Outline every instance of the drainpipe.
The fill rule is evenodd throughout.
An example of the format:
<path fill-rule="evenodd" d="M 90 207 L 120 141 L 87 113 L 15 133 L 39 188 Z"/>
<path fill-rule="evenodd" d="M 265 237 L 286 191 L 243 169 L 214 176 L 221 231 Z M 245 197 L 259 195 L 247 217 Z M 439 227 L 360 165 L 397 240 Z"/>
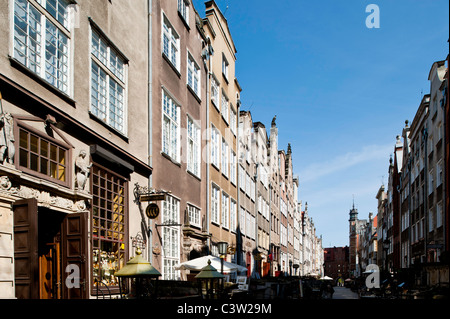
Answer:
<path fill-rule="evenodd" d="M 411 171 L 412 167 L 411 158 L 412 154 L 409 154 L 408 163 L 407 165 L 408 169 L 408 226 L 408 237 L 409 241 L 408 246 L 408 261 L 407 268 L 411 268 L 412 256 L 412 233 L 411 229 L 412 217 L 412 213 L 413 209 L 412 208 L 411 191 L 412 187 L 411 186 Z M 410 149 L 409 144 L 408 145 L 408 149 Z M 407 136 L 404 137 L 407 139 Z"/>
<path fill-rule="evenodd" d="M 152 0 L 148 0 L 148 123 L 149 155 L 149 163 L 150 167 L 153 167 L 152 162 L 152 118 L 153 120 L 152 113 Z M 149 262 L 152 263 L 152 221 L 150 218 L 148 221 L 148 246 Z M 151 189 L 153 185 L 152 178 L 152 174 L 148 178 L 149 189 Z"/>
<path fill-rule="evenodd" d="M 212 51 L 210 43 L 207 43 L 206 50 L 208 50 L 208 59 L 209 65 L 208 67 L 206 61 L 204 62 L 206 69 L 206 122 L 206 145 L 206 168 L 207 166 L 206 173 L 206 224 L 208 237 L 207 238 L 207 246 L 209 250 L 209 253 L 211 253 L 211 249 L 210 228 L 209 211 L 210 191 L 210 134 L 211 132 L 209 128 L 210 122 L 209 116 L 210 100 L 210 80 L 212 73 L 212 59 L 209 55 Z"/>
<path fill-rule="evenodd" d="M 236 228 L 236 235 L 237 233 L 236 240 L 236 263 L 239 265 L 244 265 L 242 257 L 242 235 L 240 229 L 241 225 L 240 224 L 240 185 L 239 176 L 240 166 L 239 162 L 240 156 L 240 144 L 239 140 L 240 136 L 239 134 L 240 110 L 240 99 L 238 99 L 236 109 L 237 107 L 237 117 L 236 122 L 237 120 L 236 129 L 236 182 L 237 194 L 236 212 L 235 216 L 237 220 L 236 221 L 236 226 L 240 225 L 239 226 L 239 232 Z"/>
<path fill-rule="evenodd" d="M 427 261 L 427 253 L 428 231 L 428 221 L 429 215 L 428 208 L 429 210 L 428 195 L 429 189 L 428 182 L 429 184 L 428 177 L 428 142 L 428 130 L 425 126 L 422 131 L 422 137 L 424 141 L 424 189 L 423 193 L 424 207 L 424 244 L 425 264 Z"/>

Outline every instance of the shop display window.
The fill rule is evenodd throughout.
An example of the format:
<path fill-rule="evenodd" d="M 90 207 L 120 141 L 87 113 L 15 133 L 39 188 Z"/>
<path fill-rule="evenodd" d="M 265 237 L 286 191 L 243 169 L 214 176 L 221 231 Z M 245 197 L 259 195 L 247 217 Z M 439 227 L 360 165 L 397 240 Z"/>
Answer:
<path fill-rule="evenodd" d="M 107 170 L 93 165 L 92 174 L 92 186 L 91 186 L 93 198 L 92 203 L 92 261 L 93 281 L 94 285 L 107 286 L 118 286 L 118 280 L 114 273 L 125 265 L 126 259 L 125 253 L 126 241 L 126 194 L 127 184 L 126 180 L 115 174 Z"/>

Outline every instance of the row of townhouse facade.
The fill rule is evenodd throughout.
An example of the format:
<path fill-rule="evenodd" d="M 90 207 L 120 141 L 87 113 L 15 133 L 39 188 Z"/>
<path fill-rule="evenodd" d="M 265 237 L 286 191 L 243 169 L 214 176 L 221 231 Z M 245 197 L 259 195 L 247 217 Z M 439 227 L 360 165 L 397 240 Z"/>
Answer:
<path fill-rule="evenodd" d="M 449 282 L 449 246 L 448 231 L 449 227 L 448 174 L 449 138 L 448 125 L 448 55 L 446 60 L 438 61 L 432 64 L 428 77 L 430 84 L 430 93 L 423 96 L 411 125 L 407 120 L 401 134 L 397 136 L 393 153 L 389 161 L 387 189 L 383 184 L 376 195 L 378 206 L 377 223 L 372 229 L 372 234 L 365 237 L 365 243 L 370 243 L 377 248 L 376 258 L 367 260 L 371 263 L 376 263 L 381 270 L 398 276 L 409 284 L 416 286 L 430 286 Z"/>
<path fill-rule="evenodd" d="M 298 199 L 299 180 L 293 176 L 292 151 L 289 144 L 287 152 L 278 149 L 278 130 L 273 120 L 269 137 L 262 123 L 252 121 L 250 113 L 241 110 L 240 96 L 242 89 L 235 75 L 236 50 L 226 19 L 214 1 L 205 1 L 205 17 L 201 17 L 189 0 L 94 1 L 80 0 L 0 0 L 0 7 L 0 89 L 1 114 L 0 121 L 0 298 L 92 298 L 107 291 L 113 294 L 120 292 L 115 271 L 122 268 L 138 248 L 166 280 L 187 280 L 191 274 L 178 270 L 179 263 L 207 254 L 218 255 L 218 242 L 228 242 L 227 260 L 248 267 L 247 275 L 305 274 L 320 270 L 321 240 L 316 236 L 314 225 Z M 67 282 L 75 273 L 80 283 L 71 287 Z"/>
<path fill-rule="evenodd" d="M 349 212 L 349 235 L 348 258 L 348 272 L 341 276 L 354 277 L 360 277 L 368 265 L 371 264 L 376 263 L 377 253 L 377 221 L 378 215 L 374 217 L 373 213 L 369 213 L 368 219 L 359 219 L 358 215 L 358 211 L 353 202 L 353 205 Z"/>

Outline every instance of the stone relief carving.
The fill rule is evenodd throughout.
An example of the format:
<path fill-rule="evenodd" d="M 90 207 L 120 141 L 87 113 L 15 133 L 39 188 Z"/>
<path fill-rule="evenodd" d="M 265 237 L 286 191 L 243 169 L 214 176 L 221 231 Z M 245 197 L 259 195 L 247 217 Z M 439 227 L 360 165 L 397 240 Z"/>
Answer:
<path fill-rule="evenodd" d="M 48 192 L 42 191 L 22 185 L 18 187 L 13 187 L 11 182 L 8 176 L 0 176 L 0 193 L 5 193 L 9 195 L 24 198 L 36 198 L 41 205 L 47 207 L 57 207 L 74 211 L 75 212 L 81 212 L 86 211 L 87 207 L 85 200 L 80 200 L 76 201 L 58 196 L 53 196 Z"/>
<path fill-rule="evenodd" d="M 75 170 L 76 174 L 75 181 L 75 188 L 78 190 L 84 191 L 85 186 L 90 172 L 90 169 L 92 165 L 93 164 L 86 160 L 86 156 L 87 154 L 85 150 L 81 150 L 76 160 L 75 165 Z"/>
<path fill-rule="evenodd" d="M 10 164 L 14 163 L 15 148 L 14 145 L 14 134 L 13 129 L 14 125 L 13 123 L 13 119 L 10 113 L 2 113 L 0 116 L 0 163 L 3 164 L 6 162 Z"/>

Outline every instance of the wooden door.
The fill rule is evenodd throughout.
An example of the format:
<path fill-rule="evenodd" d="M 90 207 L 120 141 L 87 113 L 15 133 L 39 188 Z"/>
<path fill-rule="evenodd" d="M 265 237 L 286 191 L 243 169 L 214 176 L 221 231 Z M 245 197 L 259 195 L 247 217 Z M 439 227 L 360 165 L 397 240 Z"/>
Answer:
<path fill-rule="evenodd" d="M 39 291 L 38 287 L 39 277 L 38 248 L 38 237 L 37 204 L 37 199 L 33 199 L 21 200 L 16 201 L 13 205 L 14 217 L 14 252 L 15 274 L 15 283 L 16 297 L 19 299 L 39 299 Z"/>
<path fill-rule="evenodd" d="M 62 265 L 63 281 L 62 279 L 63 295 L 63 299 L 83 299 L 88 298 L 88 293 L 89 289 L 88 285 L 87 244 L 87 213 L 73 213 L 66 216 L 63 222 L 62 233 Z"/>
<path fill-rule="evenodd" d="M 47 249 L 45 254 L 39 254 L 39 275 L 40 299 L 60 299 L 61 297 L 60 291 L 61 283 L 60 258 L 60 242 L 56 242 L 52 243 L 46 243 Z"/>

